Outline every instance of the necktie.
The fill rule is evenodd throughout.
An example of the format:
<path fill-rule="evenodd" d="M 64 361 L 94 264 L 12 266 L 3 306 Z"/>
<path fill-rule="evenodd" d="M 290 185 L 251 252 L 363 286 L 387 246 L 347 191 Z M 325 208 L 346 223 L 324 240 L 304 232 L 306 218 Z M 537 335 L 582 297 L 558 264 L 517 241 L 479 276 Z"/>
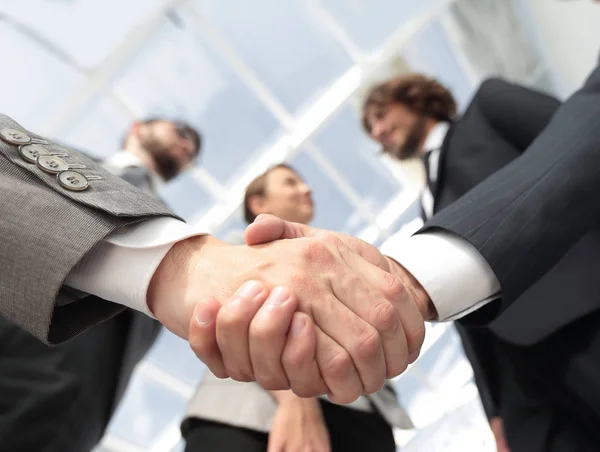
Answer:
<path fill-rule="evenodd" d="M 435 149 L 427 152 L 423 157 L 423 161 L 426 173 L 426 185 L 421 193 L 421 203 L 423 211 L 424 220 L 427 220 L 433 216 L 434 202 L 434 194 L 436 190 L 438 166 L 439 162 L 440 149 Z"/>

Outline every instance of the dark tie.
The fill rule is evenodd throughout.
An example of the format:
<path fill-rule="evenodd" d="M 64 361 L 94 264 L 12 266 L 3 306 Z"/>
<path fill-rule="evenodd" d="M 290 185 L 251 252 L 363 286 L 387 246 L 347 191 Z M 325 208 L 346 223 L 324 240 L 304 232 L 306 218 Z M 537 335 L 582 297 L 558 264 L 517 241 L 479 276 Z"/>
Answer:
<path fill-rule="evenodd" d="M 431 157 L 436 150 L 427 151 L 423 157 L 423 162 L 425 167 L 427 187 L 428 187 L 432 194 L 434 194 L 436 189 L 437 177 L 432 178 L 431 163 Z"/>

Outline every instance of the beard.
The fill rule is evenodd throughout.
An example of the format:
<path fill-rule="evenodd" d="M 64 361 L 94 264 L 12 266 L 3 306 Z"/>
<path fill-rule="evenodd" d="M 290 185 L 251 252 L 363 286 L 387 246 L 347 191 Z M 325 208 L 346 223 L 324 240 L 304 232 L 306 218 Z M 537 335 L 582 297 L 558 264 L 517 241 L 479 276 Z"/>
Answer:
<path fill-rule="evenodd" d="M 155 138 L 151 136 L 147 136 L 140 142 L 144 148 L 152 157 L 156 166 L 156 171 L 163 180 L 167 182 L 174 178 L 179 174 L 181 170 L 178 163 L 175 158 L 172 157 L 169 147 L 165 145 Z"/>
<path fill-rule="evenodd" d="M 425 137 L 426 133 L 426 118 L 422 117 L 417 120 L 417 121 L 407 136 L 403 144 L 397 149 L 391 151 L 391 154 L 398 159 L 403 160 L 418 156 L 419 148 Z"/>

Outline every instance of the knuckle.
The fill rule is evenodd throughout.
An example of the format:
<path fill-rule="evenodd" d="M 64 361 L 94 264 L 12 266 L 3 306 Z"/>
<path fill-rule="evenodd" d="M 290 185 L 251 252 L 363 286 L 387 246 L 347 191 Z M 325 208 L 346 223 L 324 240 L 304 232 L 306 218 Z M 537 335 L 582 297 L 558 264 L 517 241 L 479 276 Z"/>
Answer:
<path fill-rule="evenodd" d="M 351 357 L 345 350 L 340 348 L 339 350 L 332 354 L 329 358 L 325 360 L 321 366 L 320 365 L 323 374 L 335 380 L 348 378 L 352 372 L 354 365 Z"/>
<path fill-rule="evenodd" d="M 218 329 L 233 330 L 238 330 L 243 324 L 245 319 L 239 312 L 228 307 L 224 307 L 219 313 L 217 317 Z"/>
<path fill-rule="evenodd" d="M 373 315 L 373 326 L 379 331 L 386 333 L 394 333 L 398 331 L 400 322 L 398 316 L 398 314 L 393 304 L 389 302 L 382 302 L 375 305 Z"/>
<path fill-rule="evenodd" d="M 373 394 L 381 389 L 385 383 L 385 382 L 387 378 L 386 374 L 382 373 L 383 374 L 376 376 L 379 377 L 375 380 L 371 381 L 367 383 L 363 383 L 364 387 L 363 392 L 364 395 L 368 395 Z"/>
<path fill-rule="evenodd" d="M 285 347 L 284 351 L 283 351 L 281 360 L 282 364 L 288 375 L 294 374 L 304 367 L 309 364 L 310 356 L 309 352 L 305 348 L 301 347 Z"/>
<path fill-rule="evenodd" d="M 415 325 L 410 327 L 405 327 L 407 341 L 409 348 L 409 352 L 419 351 L 424 341 L 426 331 L 424 323 L 420 322 Z"/>
<path fill-rule="evenodd" d="M 395 357 L 395 359 L 386 361 L 387 375 L 386 375 L 388 379 L 393 378 L 403 373 L 407 369 L 408 365 L 408 354 L 405 349 Z"/>
<path fill-rule="evenodd" d="M 384 292 L 390 297 L 394 298 L 399 296 L 403 294 L 404 290 L 404 285 L 400 279 L 390 273 L 385 272 L 383 275 L 383 279 L 382 284 Z"/>
<path fill-rule="evenodd" d="M 354 347 L 353 348 L 355 357 L 360 361 L 369 360 L 377 356 L 382 349 L 382 344 L 379 333 L 375 328 L 368 326 L 365 330 L 359 337 Z"/>
<path fill-rule="evenodd" d="M 252 321 L 249 328 L 249 334 L 251 341 L 255 342 L 262 344 L 267 343 L 275 339 L 278 334 L 278 330 L 277 325 L 272 322 L 265 320 L 267 319 L 257 318 Z"/>
<path fill-rule="evenodd" d="M 310 262 L 326 265 L 330 264 L 334 261 L 334 257 L 332 253 L 323 241 L 311 241 L 304 247 L 303 252 L 303 257 Z"/>

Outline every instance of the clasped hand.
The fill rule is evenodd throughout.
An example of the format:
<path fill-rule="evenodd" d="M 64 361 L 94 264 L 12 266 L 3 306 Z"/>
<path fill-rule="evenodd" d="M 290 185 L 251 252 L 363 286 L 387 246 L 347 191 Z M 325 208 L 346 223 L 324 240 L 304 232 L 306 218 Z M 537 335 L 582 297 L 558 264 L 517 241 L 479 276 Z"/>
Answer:
<path fill-rule="evenodd" d="M 261 215 L 247 230 L 245 236 L 247 246 L 229 246 L 209 236 L 198 238 L 170 253 L 175 255 L 157 270 L 149 290 L 149 305 L 157 318 L 176 334 L 188 339 L 193 350 L 216 376 L 241 381 L 256 381 L 267 390 L 291 389 L 299 396 L 306 398 L 328 393 L 331 401 L 347 404 L 362 395 L 378 391 L 387 379 L 399 375 L 416 359 L 424 339 L 424 321 L 429 303 L 428 296 L 416 281 L 396 263 L 363 241 L 344 235 L 287 222 L 269 215 Z M 172 309 L 164 300 L 183 300 L 184 309 Z M 179 281 L 166 285 L 169 278 Z"/>

